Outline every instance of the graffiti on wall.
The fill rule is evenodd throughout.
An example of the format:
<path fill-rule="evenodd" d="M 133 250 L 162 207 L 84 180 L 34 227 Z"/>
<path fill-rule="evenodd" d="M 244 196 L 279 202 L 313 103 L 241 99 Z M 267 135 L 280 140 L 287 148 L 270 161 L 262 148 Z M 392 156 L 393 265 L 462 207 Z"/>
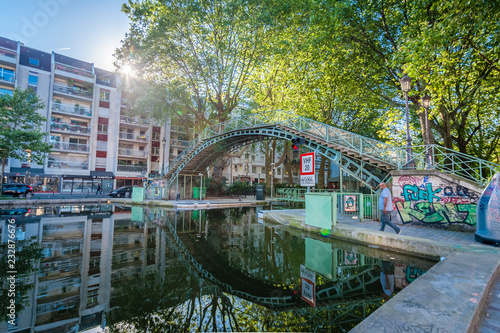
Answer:
<path fill-rule="evenodd" d="M 393 203 L 394 207 L 398 212 L 403 223 L 419 222 L 427 224 L 463 224 L 471 226 L 476 225 L 476 218 L 477 202 L 479 198 L 479 194 L 463 186 L 448 182 L 444 182 L 440 179 L 436 182 L 428 176 L 422 177 L 404 176 L 399 178 L 398 183 L 399 187 L 394 187 L 394 198 Z"/>

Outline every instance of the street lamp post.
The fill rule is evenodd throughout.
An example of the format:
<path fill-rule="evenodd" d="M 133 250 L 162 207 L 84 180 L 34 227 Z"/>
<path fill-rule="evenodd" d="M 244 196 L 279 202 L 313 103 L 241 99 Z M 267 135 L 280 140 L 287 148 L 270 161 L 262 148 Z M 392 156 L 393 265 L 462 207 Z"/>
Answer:
<path fill-rule="evenodd" d="M 163 151 L 162 168 L 161 174 L 163 177 L 164 173 L 166 153 L 165 150 L 166 143 L 166 139 L 165 136 L 162 140 L 163 147 Z"/>
<path fill-rule="evenodd" d="M 410 134 L 409 119 L 408 95 L 411 88 L 411 79 L 406 73 L 400 81 L 402 89 L 405 95 L 406 118 L 406 143 L 407 141 L 406 150 L 406 162 L 405 167 L 411 169 L 415 167 L 412 154 L 412 146 Z"/>
<path fill-rule="evenodd" d="M 426 113 L 424 114 L 426 125 L 425 123 L 426 133 L 426 154 L 427 168 L 430 169 L 432 165 L 432 161 L 429 144 L 430 146 L 430 130 L 428 116 L 428 110 L 430 106 L 431 101 L 431 97 L 426 94 L 422 97 L 422 104 Z"/>

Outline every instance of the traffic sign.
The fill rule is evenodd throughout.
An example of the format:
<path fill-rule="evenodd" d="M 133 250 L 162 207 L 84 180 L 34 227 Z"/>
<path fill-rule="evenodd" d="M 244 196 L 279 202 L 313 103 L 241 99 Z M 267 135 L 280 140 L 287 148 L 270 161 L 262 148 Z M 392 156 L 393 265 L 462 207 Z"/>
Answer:
<path fill-rule="evenodd" d="M 315 186 L 315 152 L 309 153 L 301 154 L 300 163 L 301 174 L 300 175 L 300 186 Z"/>
<path fill-rule="evenodd" d="M 301 175 L 314 175 L 315 173 L 315 157 L 314 152 L 309 153 L 301 154 L 300 167 L 301 165 Z"/>
<path fill-rule="evenodd" d="M 306 302 L 313 307 L 317 306 L 316 305 L 315 298 L 315 286 L 316 274 L 311 271 L 306 269 L 304 265 L 300 265 L 301 290 L 301 298 Z"/>

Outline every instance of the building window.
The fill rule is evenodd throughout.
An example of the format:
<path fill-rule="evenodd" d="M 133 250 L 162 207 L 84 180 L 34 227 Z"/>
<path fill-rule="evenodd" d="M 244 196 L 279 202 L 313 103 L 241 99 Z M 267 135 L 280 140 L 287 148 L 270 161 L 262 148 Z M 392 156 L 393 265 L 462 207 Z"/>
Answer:
<path fill-rule="evenodd" d="M 155 141 L 160 141 L 160 133 L 156 132 L 155 131 L 152 135 L 152 140 Z"/>
<path fill-rule="evenodd" d="M 14 83 L 14 71 L 12 70 L 0 67 L 0 80 L 9 82 Z"/>
<path fill-rule="evenodd" d="M 258 169 L 254 166 L 252 166 L 252 173 L 257 173 L 256 169 Z"/>
<path fill-rule="evenodd" d="M 276 171 L 277 176 L 281 176 L 281 168 L 277 168 L 276 170 L 277 172 Z"/>
<path fill-rule="evenodd" d="M 13 91 L 11 90 L 0 88 L 0 95 L 6 94 L 11 96 L 13 95 Z"/>
<path fill-rule="evenodd" d="M 28 89 L 32 89 L 35 93 L 37 92 L 38 78 L 38 77 L 33 75 L 29 75 L 28 80 Z"/>
<path fill-rule="evenodd" d="M 160 151 L 159 147 L 152 147 L 151 152 L 152 155 L 154 156 L 158 156 L 160 155 Z"/>
<path fill-rule="evenodd" d="M 29 59 L 29 63 L 30 65 L 38 67 L 39 65 L 39 59 L 33 58 L 30 57 Z"/>
<path fill-rule="evenodd" d="M 98 133 L 103 134 L 107 134 L 108 132 L 108 125 L 104 124 L 98 124 L 98 130 L 97 128 Z"/>
<path fill-rule="evenodd" d="M 50 138 L 50 142 L 52 143 L 56 143 L 61 141 L 61 137 L 59 136 L 55 136 L 51 135 Z"/>
<path fill-rule="evenodd" d="M 100 90 L 100 100 L 103 101 L 108 101 L 109 103 L 110 97 L 110 92 L 105 90 Z"/>

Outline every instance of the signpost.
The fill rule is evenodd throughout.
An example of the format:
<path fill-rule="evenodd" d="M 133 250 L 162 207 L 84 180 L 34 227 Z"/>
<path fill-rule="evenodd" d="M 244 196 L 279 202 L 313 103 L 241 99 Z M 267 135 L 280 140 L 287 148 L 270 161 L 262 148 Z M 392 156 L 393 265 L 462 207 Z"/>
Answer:
<path fill-rule="evenodd" d="M 317 306 L 316 305 L 315 300 L 315 289 L 316 273 L 313 272 L 307 269 L 302 265 L 300 265 L 301 290 L 301 298 L 306 302 L 313 307 Z"/>
<path fill-rule="evenodd" d="M 300 186 L 315 186 L 315 152 L 301 154 L 300 159 L 300 166 L 301 170 L 300 177 Z"/>

